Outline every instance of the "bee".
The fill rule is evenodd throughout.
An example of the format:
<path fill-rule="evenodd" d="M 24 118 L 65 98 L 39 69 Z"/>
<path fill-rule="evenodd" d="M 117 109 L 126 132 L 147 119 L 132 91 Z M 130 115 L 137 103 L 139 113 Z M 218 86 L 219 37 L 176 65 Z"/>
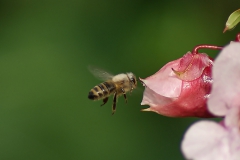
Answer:
<path fill-rule="evenodd" d="M 126 93 L 129 92 L 131 93 L 137 86 L 137 81 L 136 77 L 132 72 L 122 73 L 114 76 L 103 70 L 102 69 L 94 68 L 91 67 L 90 70 L 96 77 L 102 80 L 104 80 L 104 82 L 97 85 L 91 89 L 88 95 L 88 98 L 91 100 L 103 100 L 103 104 L 100 105 L 102 106 L 108 102 L 109 96 L 113 95 L 112 114 L 112 115 L 115 113 L 116 109 L 117 98 L 122 95 L 124 96 L 125 102 L 126 104 L 127 102 L 127 98 Z"/>

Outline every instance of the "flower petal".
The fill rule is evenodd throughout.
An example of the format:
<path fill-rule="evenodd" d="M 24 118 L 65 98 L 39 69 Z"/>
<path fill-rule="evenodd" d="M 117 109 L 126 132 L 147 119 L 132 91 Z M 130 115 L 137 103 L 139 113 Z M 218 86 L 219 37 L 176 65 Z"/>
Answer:
<path fill-rule="evenodd" d="M 236 107 L 232 107 L 234 108 L 229 109 L 228 113 L 226 115 L 224 120 L 224 124 L 226 127 L 234 129 L 232 128 L 234 128 L 238 129 L 240 126 L 239 127 L 240 123 L 239 125 L 240 121 L 240 108 Z M 239 136 L 240 138 L 240 135 Z"/>
<path fill-rule="evenodd" d="M 158 94 L 152 90 L 150 88 L 146 87 L 144 93 L 143 99 L 142 100 L 141 105 L 148 105 L 151 107 L 148 109 L 144 109 L 141 111 L 151 111 L 155 112 L 159 114 L 168 115 L 173 115 L 176 113 L 172 113 L 172 107 L 165 107 L 168 105 L 174 102 L 174 98 L 170 98 L 168 97 L 162 96 Z M 177 112 L 177 110 L 174 111 Z"/>
<path fill-rule="evenodd" d="M 173 61 L 168 63 L 164 66 L 156 73 L 153 75 L 145 79 L 140 79 L 146 87 L 163 96 L 168 97 L 178 97 L 180 94 L 181 90 L 181 86 L 182 82 L 176 75 L 172 70 L 172 68 L 177 67 L 178 67 L 180 59 Z"/>
<path fill-rule="evenodd" d="M 197 54 L 193 54 L 190 52 L 189 52 L 182 57 L 184 58 L 181 58 L 180 64 L 178 69 L 174 68 L 175 72 L 179 77 L 182 80 L 187 81 L 191 81 L 196 79 L 200 77 L 202 74 L 205 68 L 209 66 L 213 63 L 211 59 L 209 59 L 208 55 L 201 53 Z"/>
<path fill-rule="evenodd" d="M 226 138 L 228 134 L 227 130 L 222 126 L 215 122 L 209 121 L 200 121 L 191 126 L 185 134 L 181 145 L 182 151 L 187 159 L 202 160 L 229 160 L 230 155 L 229 154 L 229 143 L 230 139 Z"/>
<path fill-rule="evenodd" d="M 240 107 L 240 97 L 239 99 L 240 93 L 240 43 L 238 42 L 232 42 L 232 43 L 225 47 L 217 58 L 214 63 L 213 70 L 213 78 L 214 82 L 212 88 L 211 95 L 208 102 L 209 110 L 214 114 L 219 116 L 223 116 L 227 114 L 228 110 L 232 107 Z"/>

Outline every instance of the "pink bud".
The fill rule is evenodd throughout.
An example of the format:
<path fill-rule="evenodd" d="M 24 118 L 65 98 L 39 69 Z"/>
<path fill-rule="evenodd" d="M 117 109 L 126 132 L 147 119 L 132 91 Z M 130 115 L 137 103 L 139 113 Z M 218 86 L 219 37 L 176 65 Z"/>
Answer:
<path fill-rule="evenodd" d="M 174 61 L 168 63 L 164 66 L 155 74 L 145 79 L 140 79 L 145 87 L 143 98 L 141 105 L 148 105 L 151 107 L 143 110 L 144 111 L 152 111 L 165 116 L 174 117 L 213 117 L 207 110 L 206 102 L 210 92 L 211 88 L 212 80 L 211 76 L 212 64 L 212 60 L 205 54 L 200 53 L 194 54 L 189 52 L 181 58 Z"/>

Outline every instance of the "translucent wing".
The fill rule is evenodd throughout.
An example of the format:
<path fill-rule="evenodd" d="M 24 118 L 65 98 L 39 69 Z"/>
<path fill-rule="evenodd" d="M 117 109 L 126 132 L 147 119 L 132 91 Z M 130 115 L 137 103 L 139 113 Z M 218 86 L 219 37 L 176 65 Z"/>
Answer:
<path fill-rule="evenodd" d="M 104 70 L 94 66 L 90 65 L 88 68 L 93 75 L 97 78 L 104 81 L 111 79 L 113 76 L 113 75 Z"/>

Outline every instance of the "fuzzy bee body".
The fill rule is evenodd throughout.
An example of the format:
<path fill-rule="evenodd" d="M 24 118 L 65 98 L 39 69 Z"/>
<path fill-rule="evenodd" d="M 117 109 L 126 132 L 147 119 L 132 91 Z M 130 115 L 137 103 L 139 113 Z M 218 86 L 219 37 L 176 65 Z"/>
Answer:
<path fill-rule="evenodd" d="M 116 110 L 116 106 L 117 98 L 122 95 L 124 95 L 125 100 L 127 103 L 127 100 L 126 93 L 130 91 L 131 92 L 137 85 L 137 81 L 136 76 L 132 73 L 125 73 L 119 74 L 115 76 L 111 76 L 106 72 L 101 71 L 101 73 L 107 74 L 105 76 L 106 81 L 97 85 L 89 91 L 88 98 L 92 100 L 103 100 L 103 104 L 101 106 L 107 103 L 109 95 L 113 95 L 113 101 L 112 110 L 112 114 L 114 114 Z M 97 77 L 103 78 L 104 76 L 101 75 L 101 77 L 99 75 L 99 73 L 94 73 Z"/>

